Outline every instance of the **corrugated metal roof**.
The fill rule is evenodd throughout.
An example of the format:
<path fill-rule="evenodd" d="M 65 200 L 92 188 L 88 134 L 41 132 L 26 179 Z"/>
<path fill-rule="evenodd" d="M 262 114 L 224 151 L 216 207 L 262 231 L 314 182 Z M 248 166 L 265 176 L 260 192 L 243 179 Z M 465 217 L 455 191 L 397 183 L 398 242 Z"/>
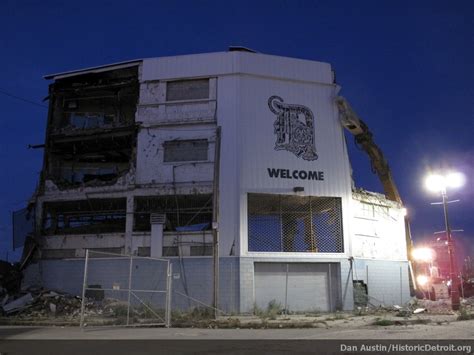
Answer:
<path fill-rule="evenodd" d="M 46 80 L 67 78 L 68 77 L 90 73 L 97 73 L 112 70 L 125 68 L 137 65 L 143 61 L 143 59 L 136 59 L 132 60 L 109 64 L 100 66 L 92 67 L 81 69 L 58 73 L 46 75 L 44 77 Z"/>

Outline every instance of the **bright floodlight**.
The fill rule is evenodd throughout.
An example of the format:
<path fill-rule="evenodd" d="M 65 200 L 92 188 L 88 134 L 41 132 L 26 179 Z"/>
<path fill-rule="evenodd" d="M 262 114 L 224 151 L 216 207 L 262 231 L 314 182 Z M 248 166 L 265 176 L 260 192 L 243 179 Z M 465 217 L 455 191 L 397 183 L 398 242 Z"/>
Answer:
<path fill-rule="evenodd" d="M 446 177 L 446 185 L 453 188 L 458 188 L 463 186 L 465 181 L 465 178 L 463 174 L 458 172 L 450 172 Z"/>
<path fill-rule="evenodd" d="M 415 261 L 424 262 L 431 262 L 433 259 L 433 250 L 429 248 L 417 248 L 412 250 L 412 256 Z"/>
<path fill-rule="evenodd" d="M 420 275 L 417 277 L 417 281 L 418 285 L 422 287 L 428 284 L 429 280 L 429 279 L 430 278 L 425 275 Z"/>
<path fill-rule="evenodd" d="M 405 216 L 403 217 L 407 216 L 408 212 L 406 208 L 402 208 L 401 210 L 402 216 Z"/>
<path fill-rule="evenodd" d="M 425 183 L 427 189 L 433 192 L 437 192 L 445 190 L 446 186 L 446 180 L 444 176 L 437 174 L 434 174 L 430 175 L 426 178 Z"/>
<path fill-rule="evenodd" d="M 433 192 L 438 192 L 445 191 L 447 187 L 454 188 L 458 188 L 464 185 L 465 181 L 465 177 L 462 173 L 456 172 L 450 172 L 445 175 L 433 174 L 426 177 L 425 184 L 427 189 Z"/>

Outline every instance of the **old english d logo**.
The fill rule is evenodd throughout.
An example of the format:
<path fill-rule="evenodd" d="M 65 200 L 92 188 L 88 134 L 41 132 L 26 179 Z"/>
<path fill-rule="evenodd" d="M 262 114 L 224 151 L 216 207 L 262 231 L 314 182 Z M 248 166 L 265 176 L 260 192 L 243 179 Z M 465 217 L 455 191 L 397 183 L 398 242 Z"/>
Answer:
<path fill-rule="evenodd" d="M 301 105 L 284 103 L 282 98 L 275 96 L 271 96 L 268 101 L 268 105 L 271 111 L 277 116 L 274 125 L 274 132 L 277 137 L 274 150 L 287 150 L 304 159 L 310 161 L 318 159 L 315 146 L 314 137 L 314 117 L 312 111 L 305 106 Z"/>

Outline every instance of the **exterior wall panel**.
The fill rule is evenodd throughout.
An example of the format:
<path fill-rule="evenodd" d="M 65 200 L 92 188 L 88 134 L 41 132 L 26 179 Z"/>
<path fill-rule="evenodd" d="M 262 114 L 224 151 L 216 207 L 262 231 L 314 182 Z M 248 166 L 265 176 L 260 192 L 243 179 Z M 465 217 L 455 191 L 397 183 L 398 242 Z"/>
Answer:
<path fill-rule="evenodd" d="M 350 207 L 351 187 L 349 164 L 342 129 L 336 114 L 333 103 L 336 88 L 332 86 L 308 83 L 298 83 L 280 80 L 274 80 L 245 76 L 241 76 L 240 81 L 241 100 L 239 102 L 239 164 L 240 192 L 243 200 L 248 192 L 283 194 L 294 194 L 293 187 L 304 187 L 302 195 L 342 197 L 344 240 L 348 239 L 349 224 L 344 215 L 351 215 Z M 276 136 L 274 132 L 274 123 L 277 117 L 269 108 L 268 99 L 274 95 L 278 95 L 288 104 L 304 105 L 313 112 L 315 127 L 315 145 L 319 159 L 310 161 L 304 160 L 287 150 L 275 150 Z M 292 171 L 321 171 L 324 175 L 324 181 L 277 178 L 270 177 L 267 169 L 280 169 Z M 247 204 L 241 202 L 241 225 L 242 253 L 245 254 L 247 249 Z"/>
<path fill-rule="evenodd" d="M 213 169 L 215 138 L 215 128 L 206 126 L 200 127 L 199 131 L 194 131 L 190 125 L 185 127 L 167 128 L 150 128 L 141 130 L 138 135 L 136 180 L 138 184 L 166 183 L 168 184 L 188 182 L 208 182 L 213 180 Z M 191 139 L 205 139 L 209 141 L 208 157 L 208 161 L 190 162 L 180 162 L 164 163 L 163 145 L 166 141 L 181 140 L 189 140 Z"/>

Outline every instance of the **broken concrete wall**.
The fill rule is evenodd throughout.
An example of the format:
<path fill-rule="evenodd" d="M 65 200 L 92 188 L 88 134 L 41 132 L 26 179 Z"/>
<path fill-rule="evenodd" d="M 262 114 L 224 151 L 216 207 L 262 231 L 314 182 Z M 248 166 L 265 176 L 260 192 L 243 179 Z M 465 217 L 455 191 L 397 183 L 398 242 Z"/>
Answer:
<path fill-rule="evenodd" d="M 368 301 L 372 306 L 386 305 L 401 305 L 410 300 L 409 276 L 408 267 L 408 261 L 402 261 L 373 260 L 361 259 L 354 259 L 352 266 L 352 276 L 354 281 L 361 281 L 366 288 L 368 293 Z"/>
<path fill-rule="evenodd" d="M 352 254 L 354 258 L 362 258 L 384 260 L 390 260 L 407 261 L 407 256 L 405 234 L 404 210 L 401 205 L 386 199 L 383 195 L 365 192 L 366 193 L 354 193 L 352 204 L 353 208 L 352 227 L 353 232 L 352 245 Z"/>
<path fill-rule="evenodd" d="M 158 127 L 141 129 L 138 135 L 137 156 L 137 163 L 136 182 L 141 185 L 146 184 L 203 183 L 212 183 L 213 178 L 214 160 L 215 134 L 215 127 L 207 125 L 198 127 L 194 131 L 192 126 L 165 128 Z M 184 147 L 203 140 L 206 142 L 208 147 L 206 156 L 200 160 L 196 160 L 186 151 L 182 151 L 183 159 L 165 162 L 165 153 L 167 142 L 183 143 Z"/>
<path fill-rule="evenodd" d="M 141 83 L 140 90 L 140 102 L 138 110 L 139 121 L 143 123 L 144 126 L 157 124 L 164 125 L 207 123 L 215 123 L 216 119 L 215 115 L 217 103 L 216 99 L 217 85 L 217 78 L 204 79 L 209 83 L 206 87 L 208 94 L 196 96 L 196 90 L 186 90 L 186 87 L 179 88 L 181 94 L 170 97 L 169 89 L 167 86 L 172 86 L 173 83 L 189 83 L 202 82 L 202 79 L 194 80 L 164 81 L 146 81 Z M 200 93 L 204 92 L 201 88 Z"/>
<path fill-rule="evenodd" d="M 61 189 L 71 188 L 84 185 L 89 186 L 113 184 L 133 166 L 133 154 L 136 136 L 135 129 L 135 116 L 138 98 L 138 73 L 137 66 L 125 69 L 113 70 L 101 73 L 85 74 L 56 80 L 50 87 L 50 109 L 47 132 L 43 181 L 50 180 Z"/>

